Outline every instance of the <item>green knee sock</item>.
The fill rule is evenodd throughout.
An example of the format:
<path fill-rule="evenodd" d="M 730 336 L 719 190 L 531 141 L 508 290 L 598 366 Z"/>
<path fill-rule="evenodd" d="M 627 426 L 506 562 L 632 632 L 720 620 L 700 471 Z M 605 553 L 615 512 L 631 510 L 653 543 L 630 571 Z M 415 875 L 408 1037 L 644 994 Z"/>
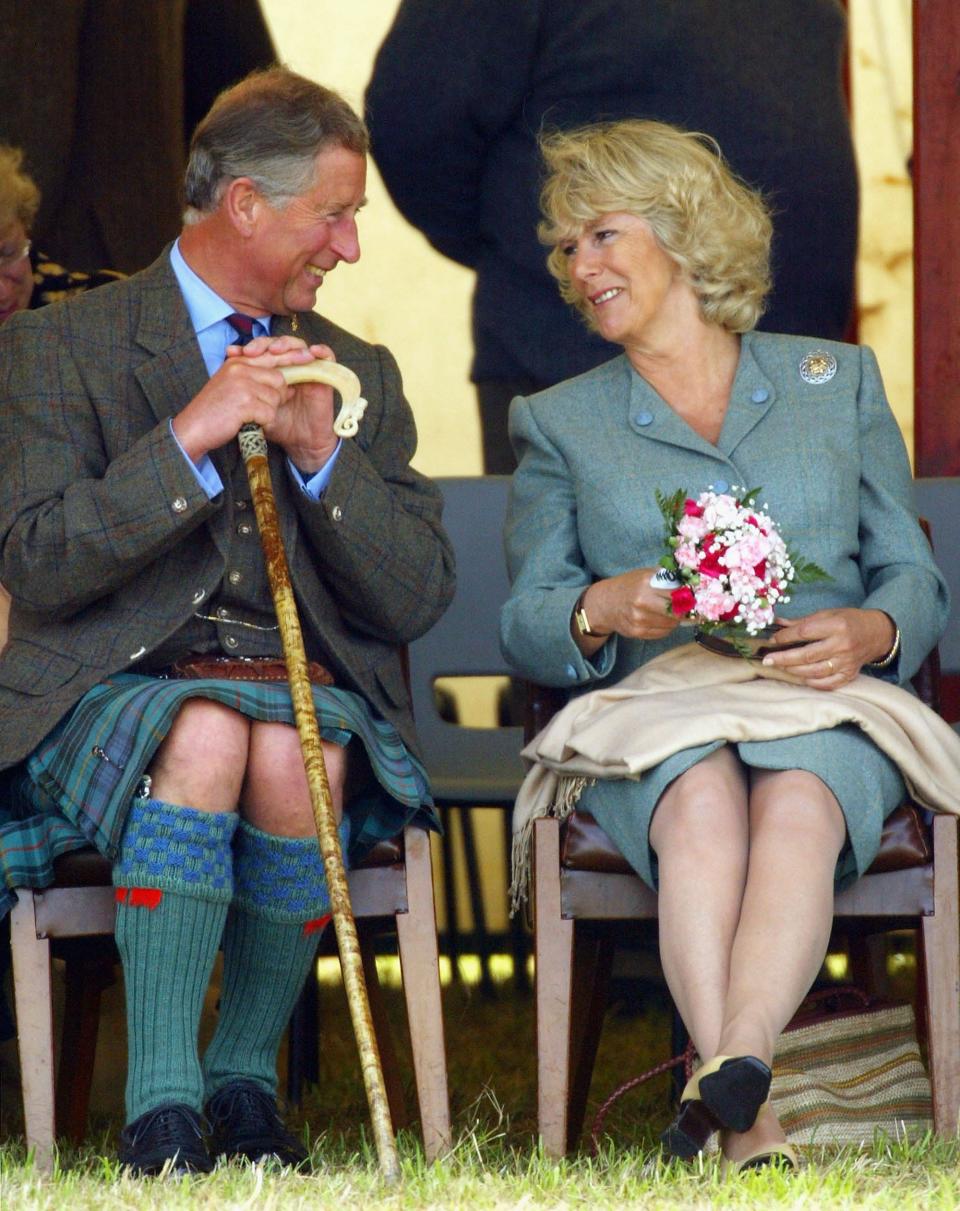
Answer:
<path fill-rule="evenodd" d="M 235 840 L 234 855 L 235 893 L 224 936 L 224 969 L 219 1024 L 202 1061 L 207 1099 L 228 1083 L 239 1078 L 253 1080 L 275 1097 L 277 1085 L 277 1054 L 282 1036 L 304 983 L 313 965 L 320 933 L 330 910 L 326 880 L 316 839 L 285 838 L 266 834 L 241 821 Z"/>
<path fill-rule="evenodd" d="M 136 799 L 128 815 L 113 876 L 117 898 L 116 939 L 124 970 L 128 1036 L 127 1123 L 164 1102 L 182 1102 L 199 1111 L 202 1107 L 203 1084 L 198 1055 L 198 1031 L 203 1000 L 222 935 L 233 886 L 231 841 L 238 819 L 233 813 L 207 813 L 154 800 Z"/>

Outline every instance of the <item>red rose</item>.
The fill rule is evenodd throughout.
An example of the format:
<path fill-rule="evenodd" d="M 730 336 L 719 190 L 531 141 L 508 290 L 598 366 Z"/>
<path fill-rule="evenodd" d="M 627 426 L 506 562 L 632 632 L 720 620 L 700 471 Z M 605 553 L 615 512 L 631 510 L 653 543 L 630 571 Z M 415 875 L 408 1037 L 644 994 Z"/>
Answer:
<path fill-rule="evenodd" d="M 714 536 L 709 536 L 703 546 L 703 554 L 697 568 L 699 574 L 712 578 L 719 578 L 724 575 L 725 569 L 719 562 L 719 557 L 724 551 L 724 547 L 720 544 L 715 542 Z"/>
<path fill-rule="evenodd" d="M 688 585 L 672 591 L 670 595 L 672 612 L 676 617 L 684 616 L 692 612 L 695 606 L 695 596 L 693 591 Z"/>
<path fill-rule="evenodd" d="M 693 500 L 688 498 L 684 502 L 683 509 L 685 516 L 700 517 L 704 515 L 704 508 Z"/>

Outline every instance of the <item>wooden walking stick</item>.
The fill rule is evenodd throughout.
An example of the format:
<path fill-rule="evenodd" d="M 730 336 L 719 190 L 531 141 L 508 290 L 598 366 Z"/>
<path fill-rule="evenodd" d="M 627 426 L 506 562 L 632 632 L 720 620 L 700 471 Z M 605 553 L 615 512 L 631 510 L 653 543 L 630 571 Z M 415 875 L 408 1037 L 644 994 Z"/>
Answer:
<path fill-rule="evenodd" d="M 251 423 L 242 427 L 238 439 L 248 476 L 282 642 L 296 724 L 301 743 L 314 816 L 329 892 L 347 998 L 357 1043 L 380 1168 L 387 1182 L 399 1180 L 400 1165 L 393 1131 L 382 1068 L 373 1027 L 344 864 L 323 755 L 302 633 L 283 545 L 267 459 L 267 444 L 261 426 Z M 352 371 L 334 362 L 319 360 L 309 364 L 281 367 L 287 383 L 322 382 L 335 387 L 341 394 L 342 406 L 333 429 L 341 438 L 355 435 L 366 404 L 360 397 L 360 382 Z"/>

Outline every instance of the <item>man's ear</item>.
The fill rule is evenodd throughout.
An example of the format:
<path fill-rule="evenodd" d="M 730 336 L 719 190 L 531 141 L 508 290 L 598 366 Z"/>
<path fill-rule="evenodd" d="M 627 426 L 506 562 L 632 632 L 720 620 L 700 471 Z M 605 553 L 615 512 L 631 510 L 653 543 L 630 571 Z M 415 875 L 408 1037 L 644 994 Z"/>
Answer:
<path fill-rule="evenodd" d="M 221 204 L 225 213 L 232 225 L 242 237 L 249 237 L 254 233 L 264 200 L 251 179 L 246 177 L 232 179 L 226 189 Z"/>

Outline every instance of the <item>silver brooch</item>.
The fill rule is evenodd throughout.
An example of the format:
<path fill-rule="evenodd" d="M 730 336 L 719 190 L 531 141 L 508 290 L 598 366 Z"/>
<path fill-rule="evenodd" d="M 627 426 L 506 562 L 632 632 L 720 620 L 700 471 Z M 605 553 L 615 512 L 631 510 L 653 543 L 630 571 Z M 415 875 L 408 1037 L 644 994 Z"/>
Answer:
<path fill-rule="evenodd" d="M 832 354 L 822 350 L 815 350 L 805 355 L 799 365 L 799 372 L 801 377 L 805 382 L 813 384 L 820 384 L 828 381 L 833 378 L 837 370 L 837 363 Z"/>

